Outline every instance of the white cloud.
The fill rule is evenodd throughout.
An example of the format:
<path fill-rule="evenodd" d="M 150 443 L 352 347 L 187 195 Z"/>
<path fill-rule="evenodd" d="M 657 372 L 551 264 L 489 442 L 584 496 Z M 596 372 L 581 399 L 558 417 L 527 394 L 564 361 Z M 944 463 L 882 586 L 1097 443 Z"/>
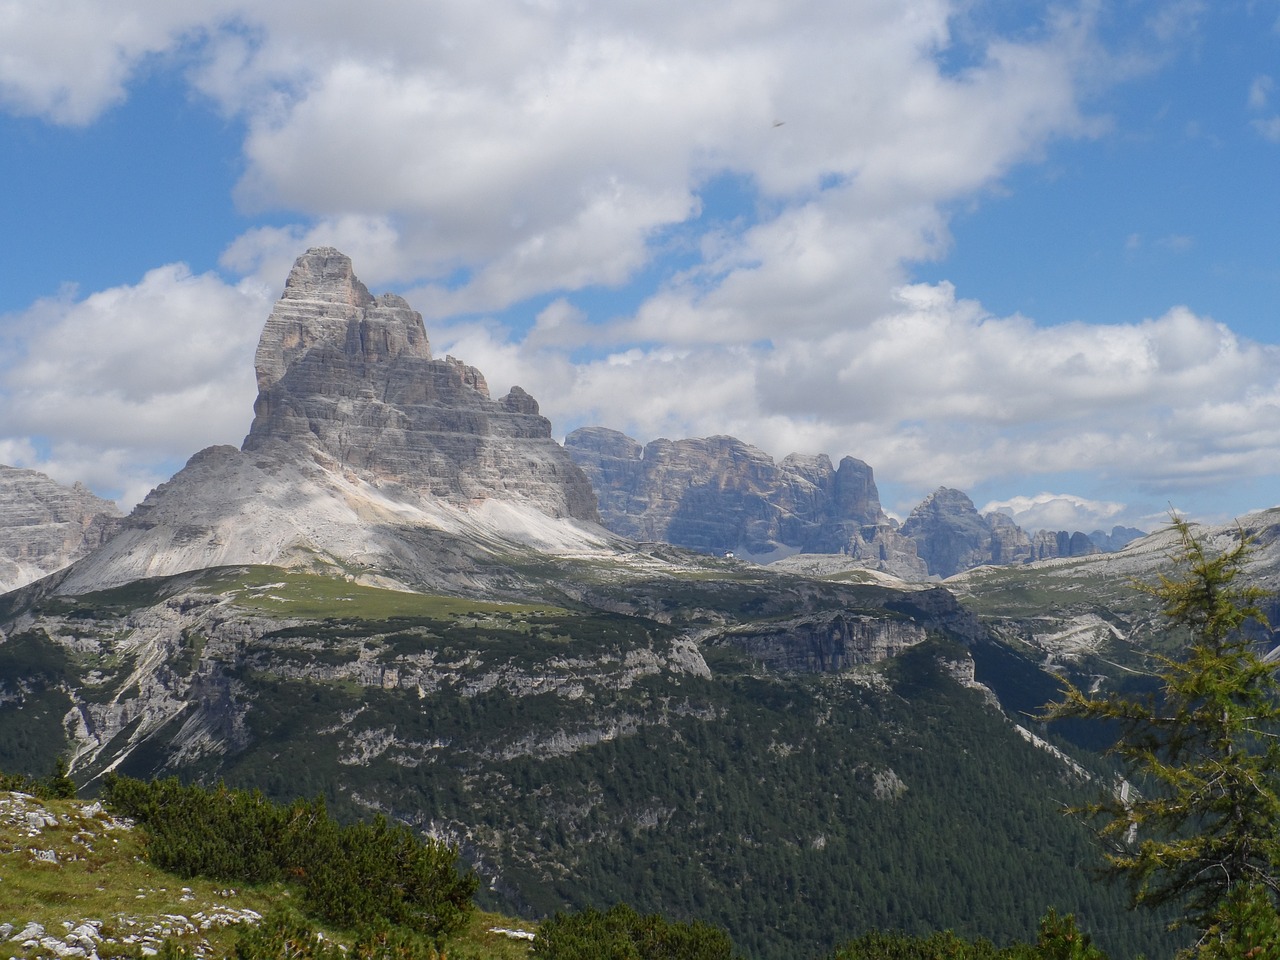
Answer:
<path fill-rule="evenodd" d="M 750 298 L 799 263 L 806 296 L 838 311 L 849 299 L 821 289 L 851 272 L 872 271 L 863 290 L 901 282 L 900 261 L 935 255 L 947 241 L 937 205 L 979 188 L 1040 149 L 1051 137 L 1089 133 L 1076 102 L 1076 78 L 1090 58 L 1089 21 L 1059 17 L 1040 37 L 1020 43 L 992 39 L 971 68 L 956 76 L 943 74 L 933 56 L 947 44 L 952 6 L 940 0 L 689 5 L 672 2 L 575 8 L 507 2 L 477 7 L 459 1 L 433 4 L 382 3 L 351 19 L 332 2 L 285 2 L 241 10 L 234 29 L 213 31 L 194 81 L 250 125 L 239 197 L 250 209 L 289 209 L 326 224 L 363 217 L 393 225 L 397 252 L 389 279 L 429 281 L 422 294 L 428 314 L 495 309 L 540 292 L 623 283 L 648 261 L 654 231 L 688 220 L 705 180 L 725 170 L 744 176 L 773 204 L 762 228 L 710 269 L 725 282 L 724 299 Z"/>
<path fill-rule="evenodd" d="M 1270 117 L 1257 119 L 1251 122 L 1253 127 L 1263 139 L 1275 143 L 1280 143 L 1280 116 L 1272 116 Z"/>
<path fill-rule="evenodd" d="M 75 477 L 133 497 L 142 485 L 158 479 L 150 465 L 159 460 L 181 462 L 197 449 L 213 443 L 240 443 L 251 419 L 254 395 L 253 351 L 271 304 L 261 291 L 249 286 L 232 288 L 212 274 L 193 275 L 180 263 L 150 270 L 137 285 L 108 289 L 78 300 L 72 295 L 39 302 L 23 313 L 2 320 L 8 338 L 21 337 L 22 349 L 0 367 L 0 433 L 9 447 L 24 452 L 22 462 L 64 479 L 72 463 L 84 470 Z M 36 455 L 38 437 L 58 437 L 50 454 Z"/>
<path fill-rule="evenodd" d="M 0 4 L 0 105 L 20 114 L 46 117 L 59 124 L 81 125 L 92 121 L 107 108 L 124 100 L 128 82 L 147 58 L 169 52 L 205 25 L 219 20 L 232 4 L 209 0 L 197 4 L 173 3 L 168 0 L 132 0 L 120 3 L 103 3 L 98 0 L 41 0 L 37 3 L 7 0 Z"/>
<path fill-rule="evenodd" d="M 1020 496 L 1001 501 L 992 501 L 979 508 L 980 513 L 1001 512 L 1008 514 L 1021 528 L 1030 533 L 1043 530 L 1075 532 L 1080 531 L 1088 533 L 1099 529 L 1109 533 L 1125 510 L 1125 505 L 1121 503 L 1095 500 L 1075 495 L 1043 492 L 1032 496 Z"/>
<path fill-rule="evenodd" d="M 1270 97 L 1274 89 L 1274 79 L 1267 75 L 1259 75 L 1251 82 L 1248 94 L 1248 106 L 1254 110 L 1264 110 L 1268 106 Z"/>
<path fill-rule="evenodd" d="M 650 260 L 656 231 L 689 221 L 706 180 L 726 171 L 742 177 L 763 195 L 761 225 L 694 276 L 698 293 L 714 292 L 734 324 L 745 331 L 762 326 L 764 309 L 783 303 L 830 327 L 848 311 L 879 310 L 904 261 L 937 255 L 948 241 L 940 205 L 980 188 L 1057 137 L 1089 133 L 1077 103 L 1077 80 L 1092 58 L 1090 20 L 1059 15 L 1029 40 L 988 37 L 963 73 L 947 75 L 937 62 L 957 9 L 945 0 L 677 3 L 569 5 L 451 0 L 428 4 L 397 0 L 353 11 L 338 0 L 283 0 L 270 4 L 209 0 L 184 4 L 180 15 L 154 0 L 120 0 L 107 15 L 85 0 L 45 5 L 9 0 L 17 36 L 62 37 L 71 22 L 70 50 L 40 43 L 2 63 L 44 63 L 22 74 L 23 110 L 84 122 L 123 96 L 129 75 L 157 53 L 181 58 L 194 85 L 248 125 L 239 198 L 248 210 L 292 210 L 308 225 L 254 230 L 229 247 L 226 263 L 278 274 L 282 248 L 321 237 L 341 241 L 373 281 L 420 283 L 424 310 L 433 315 L 501 308 L 534 294 L 624 283 Z M 743 307 L 769 297 L 743 324 Z M 672 289 L 674 299 L 698 298 L 690 289 Z"/>
<path fill-rule="evenodd" d="M 941 484 L 969 489 L 983 481 L 1088 473 L 1107 483 L 1125 478 L 1155 490 L 1233 481 L 1274 472 L 1273 451 L 1280 447 L 1280 348 L 1242 341 L 1224 326 L 1180 307 L 1156 319 L 1131 324 L 1038 326 L 1023 317 L 993 317 L 974 302 L 957 299 L 948 284 L 906 286 L 895 309 L 866 326 L 817 337 L 780 327 L 771 342 L 731 346 L 690 342 L 680 347 L 632 348 L 576 365 L 554 339 L 532 337 L 520 350 L 498 340 L 495 329 L 449 348 L 484 367 L 494 359 L 542 402 L 543 411 L 562 429 L 599 422 L 646 439 L 731 433 L 778 456 L 794 451 L 856 456 L 872 464 L 881 480 L 892 477 L 914 501 Z"/>

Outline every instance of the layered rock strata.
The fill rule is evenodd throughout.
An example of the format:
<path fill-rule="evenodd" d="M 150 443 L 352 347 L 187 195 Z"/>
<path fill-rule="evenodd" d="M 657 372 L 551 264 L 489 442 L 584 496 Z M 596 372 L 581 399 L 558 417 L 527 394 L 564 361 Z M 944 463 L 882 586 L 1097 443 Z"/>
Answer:
<path fill-rule="evenodd" d="M 481 372 L 454 359 L 433 360 L 421 316 L 396 294 L 373 297 L 354 274 L 350 259 L 332 248 L 316 248 L 299 257 L 262 335 L 255 360 L 259 390 L 252 427 L 242 449 L 247 453 L 305 450 L 321 462 L 353 471 L 384 488 L 401 488 L 423 496 L 464 504 L 494 498 L 527 502 L 551 516 L 598 521 L 594 494 L 587 479 L 552 438 L 550 421 L 540 415 L 537 402 L 518 386 L 494 402 Z"/>
<path fill-rule="evenodd" d="M 588 479 L 555 439 L 535 400 L 518 387 L 494 401 L 480 372 L 452 358 L 433 359 L 421 316 L 396 294 L 374 297 L 356 277 L 350 259 L 333 248 L 314 248 L 298 258 L 261 336 L 254 362 L 259 388 L 253 423 L 241 449 L 221 445 L 198 452 L 172 480 L 154 490 L 129 516 L 115 540 L 77 566 L 59 588 L 68 593 L 136 580 L 225 564 L 319 564 L 337 567 L 374 581 L 438 589 L 473 587 L 485 557 L 528 547 L 547 553 L 610 550 Z"/>
<path fill-rule="evenodd" d="M 980 513 L 965 493 L 942 486 L 914 509 L 901 528 L 901 533 L 913 540 L 931 575 L 945 578 L 981 565 L 1005 565 L 1053 559 L 1089 556 L 1105 550 L 1084 532 L 1050 531 L 1041 530 L 1031 537 L 1004 514 L 997 512 Z"/>
<path fill-rule="evenodd" d="M 1031 542 L 1025 533 L 1007 516 L 996 512 L 980 514 L 969 497 L 962 491 L 941 487 L 914 509 L 901 528 L 902 534 L 912 539 L 930 574 L 944 578 L 980 565 L 1024 562 L 1031 558 Z"/>
<path fill-rule="evenodd" d="M 121 515 L 115 504 L 96 496 L 81 484 L 66 486 L 37 471 L 0 465 L 0 593 L 7 592 L 62 568 L 97 547 L 109 537 L 120 523 Z"/>
<path fill-rule="evenodd" d="M 713 554 L 732 552 L 753 559 L 770 560 L 798 552 L 843 554 L 868 567 L 904 576 L 919 576 L 925 573 L 912 542 L 901 536 L 882 510 L 871 467 L 849 456 L 835 468 L 828 457 L 791 455 L 777 463 L 760 449 L 728 436 L 676 440 L 660 439 L 643 446 L 623 433 L 598 426 L 575 430 L 566 439 L 565 448 L 591 480 L 598 496 L 602 520 L 609 529 L 637 540 L 665 542 Z"/>

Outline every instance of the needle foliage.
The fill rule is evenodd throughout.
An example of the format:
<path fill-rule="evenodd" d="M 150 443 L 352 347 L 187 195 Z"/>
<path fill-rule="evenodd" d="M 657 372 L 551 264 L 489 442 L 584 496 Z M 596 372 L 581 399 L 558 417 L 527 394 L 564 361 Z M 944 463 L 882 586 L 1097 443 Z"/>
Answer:
<path fill-rule="evenodd" d="M 1094 719 L 1114 724 L 1120 735 L 1113 749 L 1125 764 L 1129 779 L 1081 811 L 1097 822 L 1111 872 L 1128 883 L 1134 905 L 1155 907 L 1168 903 L 1181 904 L 1186 923 L 1199 931 L 1202 956 L 1276 956 L 1250 952 L 1249 942 L 1278 938 L 1277 908 L 1280 898 L 1280 679 L 1256 641 L 1264 592 L 1242 581 L 1252 548 L 1243 532 L 1229 549 L 1214 553 L 1185 521 L 1175 516 L 1172 522 L 1179 541 L 1171 573 L 1141 587 L 1160 600 L 1167 626 L 1182 641 L 1178 653 L 1155 657 L 1157 691 L 1145 697 L 1086 692 L 1070 685 L 1050 716 Z"/>

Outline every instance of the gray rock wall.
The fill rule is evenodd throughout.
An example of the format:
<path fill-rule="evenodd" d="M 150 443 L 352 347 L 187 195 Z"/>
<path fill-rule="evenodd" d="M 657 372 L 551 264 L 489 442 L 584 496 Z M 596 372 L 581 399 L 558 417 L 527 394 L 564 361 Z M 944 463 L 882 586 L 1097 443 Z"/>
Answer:
<path fill-rule="evenodd" d="M 120 522 L 121 515 L 115 504 L 97 497 L 80 484 L 65 486 L 36 471 L 0 465 L 0 593 L 7 592 L 62 568 L 97 547 L 113 534 Z"/>
<path fill-rule="evenodd" d="M 394 294 L 374 298 L 354 274 L 350 259 L 331 248 L 316 248 L 299 258 L 263 331 L 255 361 L 259 389 L 254 422 L 242 448 L 247 452 L 290 450 L 309 457 L 324 458 L 381 485 L 399 486 L 430 497 L 462 504 L 492 498 L 523 500 L 551 516 L 598 520 L 594 494 L 587 479 L 551 435 L 551 423 L 540 415 L 537 402 L 519 387 L 495 402 L 481 373 L 453 358 L 433 360 L 420 314 Z"/>
<path fill-rule="evenodd" d="M 657 439 L 644 446 L 620 432 L 601 427 L 586 427 L 567 436 L 564 447 L 590 479 L 599 500 L 602 521 L 611 530 L 634 539 L 665 542 L 713 554 L 730 552 L 766 560 L 794 552 L 846 554 L 873 568 L 911 577 L 925 574 L 912 543 L 899 535 L 882 509 L 870 466 L 849 456 L 835 468 L 827 456 L 790 455 L 778 463 L 760 449 L 728 436 L 677 440 Z"/>

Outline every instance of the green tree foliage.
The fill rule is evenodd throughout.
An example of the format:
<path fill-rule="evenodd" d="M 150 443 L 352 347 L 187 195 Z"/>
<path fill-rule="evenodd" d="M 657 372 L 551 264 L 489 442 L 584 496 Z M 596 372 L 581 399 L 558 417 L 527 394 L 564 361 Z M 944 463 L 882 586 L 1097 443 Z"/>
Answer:
<path fill-rule="evenodd" d="M 381 816 L 371 823 L 338 824 L 328 813 L 322 800 L 280 806 L 254 792 L 182 785 L 176 778 L 149 782 L 111 775 L 106 781 L 104 797 L 115 810 L 138 820 L 148 831 L 148 853 L 155 865 L 182 875 L 252 883 L 291 881 L 301 884 L 307 910 L 321 920 L 347 930 L 387 923 L 437 941 L 462 926 L 469 916 L 478 878 L 458 869 L 456 850 L 432 840 L 421 841 L 407 828 L 390 824 Z"/>
<path fill-rule="evenodd" d="M 759 676 L 731 651 L 709 647 L 713 678 L 683 677 L 675 699 L 668 678 L 649 676 L 584 708 L 553 694 L 517 697 L 498 689 L 470 696 L 448 686 L 407 706 L 397 691 L 351 691 L 339 685 L 243 678 L 255 702 L 248 718 L 257 744 L 231 758 L 214 758 L 199 773 L 259 787 L 276 798 L 324 792 L 334 813 L 355 815 L 337 784 L 392 807 L 421 809 L 468 830 L 501 883 L 478 891 L 479 905 L 528 917 L 621 902 L 677 920 L 700 919 L 728 930 L 738 951 L 759 960 L 821 957 L 851 935 L 876 928 L 922 934 L 949 927 L 962 937 L 986 936 L 997 943 L 1035 939 L 1038 920 L 1050 904 L 1071 912 L 1115 956 L 1169 957 L 1187 938 L 1164 930 L 1165 917 L 1131 915 L 1121 893 L 1093 881 L 1090 868 L 1103 862 L 1086 828 L 1061 814 L 1061 806 L 1091 800 L 1095 788 L 1075 779 L 1055 757 L 1030 745 L 974 691 L 962 689 L 938 662 L 964 657 L 964 649 L 939 640 L 919 645 L 884 666 L 884 687 L 845 677 Z M 431 763 L 402 764 L 394 747 L 365 766 L 340 766 L 333 742 L 313 732 L 357 706 L 367 728 L 392 728 L 404 744 L 438 743 Z M 621 714 L 646 718 L 637 730 L 563 755 L 495 757 L 513 738 L 610 723 Z M 875 775 L 891 770 L 907 789 L 878 795 Z"/>
<path fill-rule="evenodd" d="M 27 793 L 41 799 L 74 799 L 77 795 L 77 788 L 73 780 L 69 777 L 67 760 L 62 756 L 58 756 L 55 761 L 54 772 L 49 776 L 42 778 L 36 778 L 23 774 L 10 774 L 0 773 L 0 790 L 15 791 Z"/>
<path fill-rule="evenodd" d="M 720 929 L 697 921 L 690 923 L 668 921 L 658 914 L 642 915 L 626 904 L 618 904 L 603 912 L 591 908 L 572 914 L 558 913 L 541 925 L 532 949 L 533 956 L 550 960 L 596 960 L 606 957 L 616 960 L 733 960 L 733 946 L 728 934 Z"/>
<path fill-rule="evenodd" d="M 1247 956 L 1243 953 L 1213 953 L 1225 944 L 1246 941 L 1260 924 L 1275 932 L 1280 885 L 1280 679 L 1249 636 L 1250 623 L 1263 623 L 1261 591 L 1240 582 L 1251 548 L 1243 533 L 1231 549 L 1215 554 L 1176 516 L 1172 525 L 1179 537 L 1176 573 L 1144 587 L 1161 601 L 1168 626 L 1185 641 L 1178 655 L 1156 657 L 1159 693 L 1143 699 L 1110 694 L 1095 695 L 1070 687 L 1051 715 L 1108 721 L 1118 726 L 1120 736 L 1114 748 L 1141 791 L 1132 793 L 1127 783 L 1082 811 L 1098 820 L 1111 871 L 1128 882 L 1135 905 L 1181 904 L 1188 923 L 1198 929 L 1206 956 Z"/>
<path fill-rule="evenodd" d="M 316 929 L 297 913 L 283 908 L 277 908 L 266 915 L 259 924 L 246 927 L 237 938 L 232 954 L 234 960 L 333 960 L 346 960 L 346 954 L 337 944 L 323 938 Z"/>
<path fill-rule="evenodd" d="M 832 955 L 830 960 L 1107 960 L 1106 955 L 1093 945 L 1089 936 L 1079 931 L 1072 915 L 1060 916 L 1051 909 L 1041 921 L 1037 942 L 1033 945 L 1020 943 L 1001 948 L 982 938 L 966 940 L 949 931 L 934 933 L 927 936 L 912 936 L 904 933 L 875 931 L 851 940 Z"/>

